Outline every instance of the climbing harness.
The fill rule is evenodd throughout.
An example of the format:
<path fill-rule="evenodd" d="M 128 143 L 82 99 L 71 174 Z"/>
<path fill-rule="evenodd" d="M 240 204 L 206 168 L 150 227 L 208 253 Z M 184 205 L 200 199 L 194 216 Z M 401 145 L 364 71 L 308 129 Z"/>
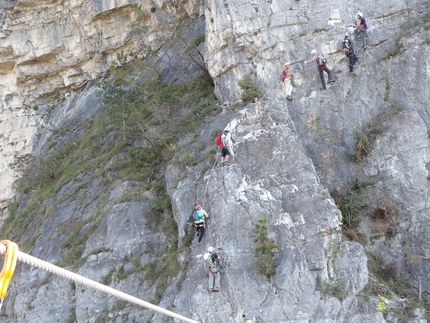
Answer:
<path fill-rule="evenodd" d="M 222 266 L 221 267 L 224 271 L 229 282 L 229 286 L 233 286 L 227 271 L 226 267 Z M 211 246 L 214 246 L 213 238 L 212 237 L 211 230 L 209 225 L 207 225 L 208 230 L 208 234 L 210 238 L 211 244 Z M 237 298 L 235 293 L 234 288 L 231 288 L 233 295 L 234 300 L 237 302 Z M 207 184 L 209 182 L 206 182 L 206 185 L 203 197 L 203 202 L 204 204 L 204 199 L 206 194 Z M 214 164 L 210 174 L 209 177 L 210 178 L 212 174 L 215 164 Z"/>
<path fill-rule="evenodd" d="M 201 201 L 202 205 L 205 205 L 206 195 L 208 187 L 209 180 L 210 180 L 214 171 L 217 160 L 218 155 L 216 153 L 215 157 L 215 161 L 209 174 L 209 175 L 204 178 L 206 182 Z M 231 290 L 235 302 L 237 307 L 239 307 L 239 303 L 231 280 L 226 267 L 221 265 L 220 267 L 224 272 Z M 244 120 L 248 118 L 249 114 L 252 114 L 257 111 L 260 103 L 257 102 L 252 109 L 243 116 L 235 126 L 236 129 Z M 211 230 L 211 226 L 207 224 L 207 228 L 210 239 L 211 246 L 214 246 L 214 242 L 212 236 Z M 260 102 L 267 96 L 269 92 L 266 92 L 260 100 Z M 246 315 L 242 313 L 241 322 L 242 322 Z M 277 82 L 273 86 L 274 89 L 277 85 Z M 237 157 L 234 157 L 236 161 L 237 161 Z"/>
<path fill-rule="evenodd" d="M 6 244 L 5 257 L 4 262 L 2 270 L 0 274 L 0 310 L 3 303 L 3 300 L 6 296 L 9 284 L 15 270 L 17 258 L 18 248 L 17 244 L 12 242 L 8 240 L 1 240 L 0 244 Z"/>
<path fill-rule="evenodd" d="M 15 266 L 13 259 L 21 261 L 32 266 L 63 277 L 106 293 L 132 303 L 145 307 L 149 309 L 180 320 L 184 322 L 193 323 L 200 323 L 196 321 L 175 313 L 132 296 L 79 275 L 54 265 L 41 260 L 37 258 L 19 251 L 16 244 L 7 240 L 0 241 L 0 254 L 6 254 L 5 259 L 5 266 L 3 267 L 1 279 L 1 290 L 4 290 L 3 282 L 8 284 L 13 274 L 13 270 Z M 5 279 L 3 280 L 3 273 L 5 273 Z M 1 294 L 2 300 L 3 298 L 3 294 Z M 7 285 L 5 289 L 7 292 Z M 14 244 L 17 247 L 13 247 Z"/>
<path fill-rule="evenodd" d="M 228 274 L 227 268 L 224 266 L 220 266 L 220 268 L 224 270 L 225 273 L 230 286 L 234 286 L 232 284 L 232 282 Z M 211 232 L 210 230 L 210 226 L 208 226 L 208 231 L 210 238 L 212 247 L 214 245 Z M 233 297 L 236 302 L 237 303 L 238 303 L 237 298 L 235 293 L 234 288 L 231 288 L 232 294 L 233 292 Z"/>

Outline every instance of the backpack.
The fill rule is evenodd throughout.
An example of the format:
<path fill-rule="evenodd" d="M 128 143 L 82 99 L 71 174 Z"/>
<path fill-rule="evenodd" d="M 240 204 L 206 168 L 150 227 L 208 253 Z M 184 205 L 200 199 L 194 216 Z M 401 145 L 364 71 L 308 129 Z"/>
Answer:
<path fill-rule="evenodd" d="M 215 144 L 221 148 L 225 147 L 224 146 L 224 144 L 222 142 L 221 137 L 223 133 L 222 132 L 218 134 L 215 142 L 217 143 Z"/>
<path fill-rule="evenodd" d="M 365 27 L 363 28 L 368 29 L 369 27 L 369 25 L 366 19 L 365 18 L 361 18 L 361 24 Z"/>
<path fill-rule="evenodd" d="M 349 39 L 345 39 L 343 42 L 342 47 L 343 48 L 345 53 L 347 56 L 352 53 L 353 53 L 354 50 L 353 45 L 353 44 Z"/>
<path fill-rule="evenodd" d="M 206 257 L 205 262 L 205 268 L 210 269 L 213 273 L 217 273 L 219 270 L 219 266 L 218 261 L 213 259 L 213 255 L 211 254 L 203 256 Z"/>
<path fill-rule="evenodd" d="M 210 269 L 212 265 L 212 263 L 211 254 L 209 253 L 205 253 L 203 259 L 204 257 L 204 266 L 206 269 Z"/>
<path fill-rule="evenodd" d="M 349 50 L 351 48 L 351 44 L 349 40 L 350 39 L 346 39 L 344 40 L 342 45 L 343 49 L 345 49 Z"/>
<path fill-rule="evenodd" d="M 202 215 L 203 217 L 201 210 L 195 210 L 194 213 L 194 221 L 196 222 L 202 219 Z"/>
<path fill-rule="evenodd" d="M 285 80 L 285 78 L 286 76 L 284 72 L 283 71 L 280 75 L 280 79 L 283 83 Z"/>
<path fill-rule="evenodd" d="M 318 65 L 324 65 L 324 67 L 327 63 L 327 60 L 323 54 L 320 54 L 318 60 Z"/>

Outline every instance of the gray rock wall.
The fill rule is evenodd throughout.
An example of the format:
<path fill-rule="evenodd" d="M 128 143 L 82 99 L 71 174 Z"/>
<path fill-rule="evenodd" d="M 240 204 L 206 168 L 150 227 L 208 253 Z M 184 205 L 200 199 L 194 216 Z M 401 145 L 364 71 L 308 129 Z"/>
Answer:
<path fill-rule="evenodd" d="M 196 188 L 196 192 L 207 192 L 197 194 L 197 201 L 203 203 L 211 217 L 208 234 L 204 239 L 204 244 L 192 247 L 196 265 L 191 269 L 184 285 L 197 285 L 192 298 L 188 296 L 188 289 L 181 290 L 175 301 L 175 308 L 198 309 L 197 313 L 191 310 L 189 316 L 193 315 L 204 322 L 237 321 L 243 311 L 262 322 L 308 320 L 322 322 L 334 316 L 346 321 L 352 314 L 356 315 L 356 308 L 353 304 L 354 296 L 363 289 L 367 282 L 366 254 L 360 244 L 341 242 L 340 227 L 341 216 L 328 192 L 320 183 L 311 161 L 304 153 L 291 119 L 283 103 L 266 102 L 249 105 L 246 118 L 241 121 L 232 119 L 230 124 L 236 124 L 234 135 L 236 156 L 229 166 L 217 167 L 206 173 L 205 180 L 200 182 Z M 271 279 L 255 276 L 255 226 L 259 219 L 266 219 L 269 230 L 269 236 L 278 246 L 275 253 L 276 275 Z M 222 293 L 207 298 L 207 283 L 201 267 L 203 253 L 208 245 L 214 245 L 224 259 Z M 186 194 L 188 187 L 179 185 L 173 195 L 173 207 L 184 224 L 188 219 L 189 209 L 196 197 Z M 318 282 L 334 282 L 340 279 L 345 280 L 348 297 L 342 302 L 320 290 Z M 207 308 L 198 303 L 213 302 L 214 297 L 217 305 L 229 304 L 228 308 L 207 313 Z"/>
<path fill-rule="evenodd" d="M 421 278 L 424 295 L 430 290 L 429 282 L 422 279 L 429 273 L 428 258 L 428 97 L 427 82 L 430 70 L 424 53 L 428 51 L 429 28 L 420 17 L 428 12 L 429 1 L 361 2 L 359 6 L 343 0 L 330 3 L 311 1 L 208 1 L 204 3 L 159 1 L 141 3 L 133 1 L 70 3 L 17 1 L 13 4 L 3 4 L 0 68 L 4 76 L 0 82 L 0 100 L 2 104 L 2 193 L 3 202 L 13 195 L 11 185 L 16 174 L 9 170 L 17 155 L 43 152 L 43 142 L 59 127 L 94 116 L 104 109 L 92 80 L 103 74 L 121 51 L 136 51 L 137 58 L 144 58 L 170 36 L 169 28 L 156 28 L 162 24 L 176 25 L 176 17 L 204 15 L 204 20 L 197 17 L 183 35 L 185 39 L 197 36 L 205 23 L 206 40 L 204 47 L 205 65 L 215 82 L 217 97 L 222 101 L 238 101 L 241 91 L 236 82 L 249 73 L 264 95 L 261 101 L 240 106 L 227 105 L 222 114 L 205 122 L 200 132 L 182 140 L 179 145 L 194 152 L 192 136 L 212 145 L 211 131 L 226 127 L 233 132 L 235 156 L 227 166 L 210 169 L 201 177 L 196 176 L 203 163 L 182 171 L 171 165 L 166 175 L 180 242 L 189 224 L 189 216 L 195 202 L 201 202 L 212 218 L 201 244 L 192 243 L 189 267 L 183 268 L 164 293 L 160 305 L 201 322 L 238 322 L 243 312 L 256 322 L 396 322 L 396 317 L 383 316 L 376 306 L 378 299 L 372 296 L 367 302 L 360 295 L 369 280 L 367 251 L 379 254 L 386 264 L 395 263 L 417 289 Z M 32 254 L 52 262 L 61 258 L 60 246 L 66 238 L 60 232 L 89 218 L 102 205 L 106 215 L 85 245 L 86 262 L 79 268 L 78 273 L 147 300 L 153 298 L 156 288 L 143 279 L 142 269 L 134 265 L 135 260 L 142 264 L 155 262 L 170 238 L 149 230 L 143 215 L 151 206 L 145 203 L 115 203 L 115 198 L 131 189 L 129 182 L 117 188 L 105 188 L 94 180 L 88 197 L 79 187 L 86 179 L 82 178 L 62 189 L 58 196 L 47 202 L 47 210 L 54 206 L 56 210 L 44 223 L 41 238 L 36 240 Z M 116 300 L 86 288 L 20 265 L 1 313 L 4 322 L 74 321 L 81 322 L 166 322 L 166 317 Z M 375 181 L 371 188 L 382 193 L 399 210 L 396 229 L 392 237 L 373 232 L 370 221 L 360 224 L 369 241 L 367 246 L 348 241 L 341 234 L 341 215 L 329 193 L 334 190 L 344 191 L 355 178 Z M 359 60 L 356 77 L 348 75 L 347 62 L 339 47 L 345 33 L 350 33 L 356 10 L 362 10 L 370 23 L 369 48 L 366 52 L 356 43 Z M 273 255 L 277 273 L 269 279 L 255 272 L 255 224 L 261 219 L 266 219 L 270 237 L 277 246 Z M 209 295 L 202 257 L 208 245 L 213 245 L 223 258 L 222 292 Z M 315 65 L 305 63 L 314 47 L 325 53 L 337 82 L 322 93 Z M 159 51 L 154 60 L 161 69 L 174 65 L 176 75 L 185 69 L 191 76 L 197 74 L 174 50 Z M 285 61 L 291 61 L 295 80 L 292 102 L 286 102 L 279 76 Z M 357 133 L 369 134 L 374 134 L 369 155 L 358 164 L 349 159 L 356 151 Z M 136 40 L 130 32 L 138 20 L 154 30 Z M 424 260 L 414 267 L 406 266 L 409 255 Z M 63 199 L 62 194 L 74 189 L 79 199 Z M 388 303 L 394 308 L 403 301 L 394 297 Z M 106 191 L 111 195 L 108 203 L 100 197 Z M 180 176 L 184 178 L 176 187 L 175 182 Z M 180 257 L 182 263 L 187 256 L 184 252 Z"/>
<path fill-rule="evenodd" d="M 0 54 L 0 112 L 0 145 L 1 149 L 0 168 L 1 177 L 0 208 L 5 209 L 14 192 L 10 187 L 19 174 L 15 168 L 22 156 L 32 153 L 36 135 L 45 129 L 47 120 L 51 120 L 49 115 L 88 83 L 105 75 L 110 66 L 118 61 L 118 54 L 125 54 L 127 60 L 135 58 L 143 59 L 149 64 L 159 65 L 163 69 L 169 68 L 170 72 L 165 77 L 166 82 L 179 75 L 185 79 L 196 76 L 200 70 L 188 55 L 184 55 L 183 44 L 188 38 L 192 39 L 205 32 L 202 20 L 180 26 L 187 18 L 199 16 L 201 9 L 199 2 L 192 1 L 183 3 L 179 6 L 168 1 L 143 2 L 137 0 L 103 1 L 59 1 L 41 0 L 39 1 L 3 1 L 1 5 Z M 183 51 L 177 60 L 178 45 L 168 41 L 175 33 L 180 41 L 175 41 Z"/>

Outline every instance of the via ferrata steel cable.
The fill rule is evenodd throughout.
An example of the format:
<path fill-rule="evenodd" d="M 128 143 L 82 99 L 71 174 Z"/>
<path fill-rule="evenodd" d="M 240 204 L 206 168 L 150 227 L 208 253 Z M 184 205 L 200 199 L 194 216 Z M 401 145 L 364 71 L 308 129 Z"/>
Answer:
<path fill-rule="evenodd" d="M 142 300 L 140 299 L 94 281 L 44 261 L 20 251 L 17 251 L 17 260 L 21 261 L 32 266 L 63 277 L 106 293 L 132 303 L 145 307 L 149 309 L 180 320 L 184 322 L 193 323 L 200 323 L 196 321 L 170 311 Z M 5 254 L 6 250 L 6 246 L 3 241 L 0 241 L 0 254 Z"/>
<path fill-rule="evenodd" d="M 0 273 L 0 310 L 2 306 L 3 301 L 6 296 L 9 284 L 15 270 L 17 258 L 18 248 L 17 244 L 12 242 L 8 240 L 1 240 L 0 244 L 4 244 L 6 249 L 5 252 L 5 257 L 2 269 Z"/>

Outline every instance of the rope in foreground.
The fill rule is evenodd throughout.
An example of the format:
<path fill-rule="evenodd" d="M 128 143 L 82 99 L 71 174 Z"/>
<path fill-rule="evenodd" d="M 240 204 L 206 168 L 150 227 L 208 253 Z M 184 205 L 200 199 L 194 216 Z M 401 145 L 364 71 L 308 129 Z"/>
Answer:
<path fill-rule="evenodd" d="M 200 323 L 196 321 L 170 311 L 140 299 L 94 281 L 44 261 L 20 251 L 17 251 L 16 256 L 17 256 L 17 260 L 46 271 L 68 279 L 106 293 L 129 302 L 145 307 L 149 309 L 180 320 L 184 322 L 193 323 Z M 6 254 L 6 247 L 3 240 L 0 244 L 0 254 Z"/>

